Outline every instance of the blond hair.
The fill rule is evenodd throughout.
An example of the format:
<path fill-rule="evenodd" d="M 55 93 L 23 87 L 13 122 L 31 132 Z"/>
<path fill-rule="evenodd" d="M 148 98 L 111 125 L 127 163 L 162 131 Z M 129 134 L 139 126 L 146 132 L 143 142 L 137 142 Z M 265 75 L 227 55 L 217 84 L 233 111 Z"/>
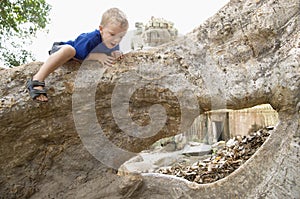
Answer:
<path fill-rule="evenodd" d="M 108 24 L 109 23 L 120 23 L 120 26 L 123 28 L 128 28 L 129 25 L 128 22 L 126 15 L 119 9 L 117 8 L 111 8 L 109 9 L 103 13 L 100 25 L 104 26 Z"/>

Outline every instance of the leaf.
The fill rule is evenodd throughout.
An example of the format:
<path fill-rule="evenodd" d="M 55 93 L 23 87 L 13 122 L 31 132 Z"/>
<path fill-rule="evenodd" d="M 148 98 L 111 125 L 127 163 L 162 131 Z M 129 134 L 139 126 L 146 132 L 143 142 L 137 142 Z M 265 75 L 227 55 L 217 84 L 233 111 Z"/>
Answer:
<path fill-rule="evenodd" d="M 3 61 L 6 66 L 14 66 L 26 63 L 26 61 L 33 59 L 31 52 L 24 52 L 24 50 L 20 50 L 24 45 L 24 43 L 29 43 L 31 39 L 35 36 L 38 31 L 45 29 L 50 20 L 49 17 L 49 13 L 52 7 L 44 0 L 19 0 L 13 1 L 5 0 L 1 0 L 0 15 L 0 37 L 1 41 L 0 48 L 1 61 Z M 10 44 L 12 40 L 18 43 L 18 45 L 14 44 Z"/>

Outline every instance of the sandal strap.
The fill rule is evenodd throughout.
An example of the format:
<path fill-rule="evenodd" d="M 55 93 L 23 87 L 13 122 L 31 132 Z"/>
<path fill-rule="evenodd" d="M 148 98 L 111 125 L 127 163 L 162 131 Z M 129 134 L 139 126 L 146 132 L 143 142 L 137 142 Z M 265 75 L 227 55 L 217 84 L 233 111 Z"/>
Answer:
<path fill-rule="evenodd" d="M 29 79 L 27 82 L 27 88 L 32 87 L 32 88 L 38 86 L 46 87 L 45 86 L 45 82 L 41 82 L 37 80 L 33 80 Z"/>
<path fill-rule="evenodd" d="M 45 89 L 41 90 L 35 89 L 33 89 L 29 91 L 31 92 L 29 93 L 40 94 L 38 95 L 42 94 L 46 94 L 46 90 Z"/>
<path fill-rule="evenodd" d="M 30 95 L 32 99 L 34 99 L 39 96 L 42 95 L 46 96 L 47 98 L 47 94 L 45 89 L 41 90 L 35 89 L 31 89 L 29 92 Z"/>

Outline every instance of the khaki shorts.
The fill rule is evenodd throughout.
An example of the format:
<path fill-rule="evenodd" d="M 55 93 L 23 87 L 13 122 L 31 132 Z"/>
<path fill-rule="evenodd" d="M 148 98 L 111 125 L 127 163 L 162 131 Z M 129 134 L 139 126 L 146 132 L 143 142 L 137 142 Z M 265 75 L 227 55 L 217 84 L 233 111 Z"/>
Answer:
<path fill-rule="evenodd" d="M 50 55 L 58 51 L 58 49 L 59 51 L 61 47 L 65 45 L 60 43 L 62 42 L 54 42 L 52 48 L 48 51 L 49 55 Z M 78 59 L 74 57 L 70 59 L 77 61 L 81 63 L 83 61 Z M 68 45 L 67 43 L 66 45 Z"/>
<path fill-rule="evenodd" d="M 51 49 L 48 51 L 49 55 L 50 55 L 58 51 L 63 45 L 61 45 L 61 42 L 54 42 Z"/>

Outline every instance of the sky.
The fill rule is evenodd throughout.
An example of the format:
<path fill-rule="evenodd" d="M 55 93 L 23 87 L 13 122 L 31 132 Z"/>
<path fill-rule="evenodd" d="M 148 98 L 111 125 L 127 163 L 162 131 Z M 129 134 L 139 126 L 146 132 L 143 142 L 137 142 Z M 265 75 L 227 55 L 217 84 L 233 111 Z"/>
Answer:
<path fill-rule="evenodd" d="M 179 34 L 186 34 L 201 24 L 207 19 L 212 16 L 230 0 L 184 0 L 175 1 L 173 0 L 151 0 L 147 1 L 139 0 L 95 0 L 73 1 L 46 0 L 52 7 L 50 14 L 50 23 L 47 27 L 49 33 L 39 33 L 33 43 L 29 48 L 34 54 L 38 62 L 39 61 L 45 61 L 48 56 L 48 51 L 51 47 L 53 42 L 58 41 L 74 40 L 79 34 L 86 32 L 90 32 L 98 28 L 101 18 L 102 13 L 106 10 L 113 7 L 117 7 L 125 13 L 129 22 L 129 32 L 135 29 L 134 22 L 140 22 L 147 23 L 152 16 L 159 18 L 163 18 L 174 23 L 174 27 L 178 29 Z"/>

